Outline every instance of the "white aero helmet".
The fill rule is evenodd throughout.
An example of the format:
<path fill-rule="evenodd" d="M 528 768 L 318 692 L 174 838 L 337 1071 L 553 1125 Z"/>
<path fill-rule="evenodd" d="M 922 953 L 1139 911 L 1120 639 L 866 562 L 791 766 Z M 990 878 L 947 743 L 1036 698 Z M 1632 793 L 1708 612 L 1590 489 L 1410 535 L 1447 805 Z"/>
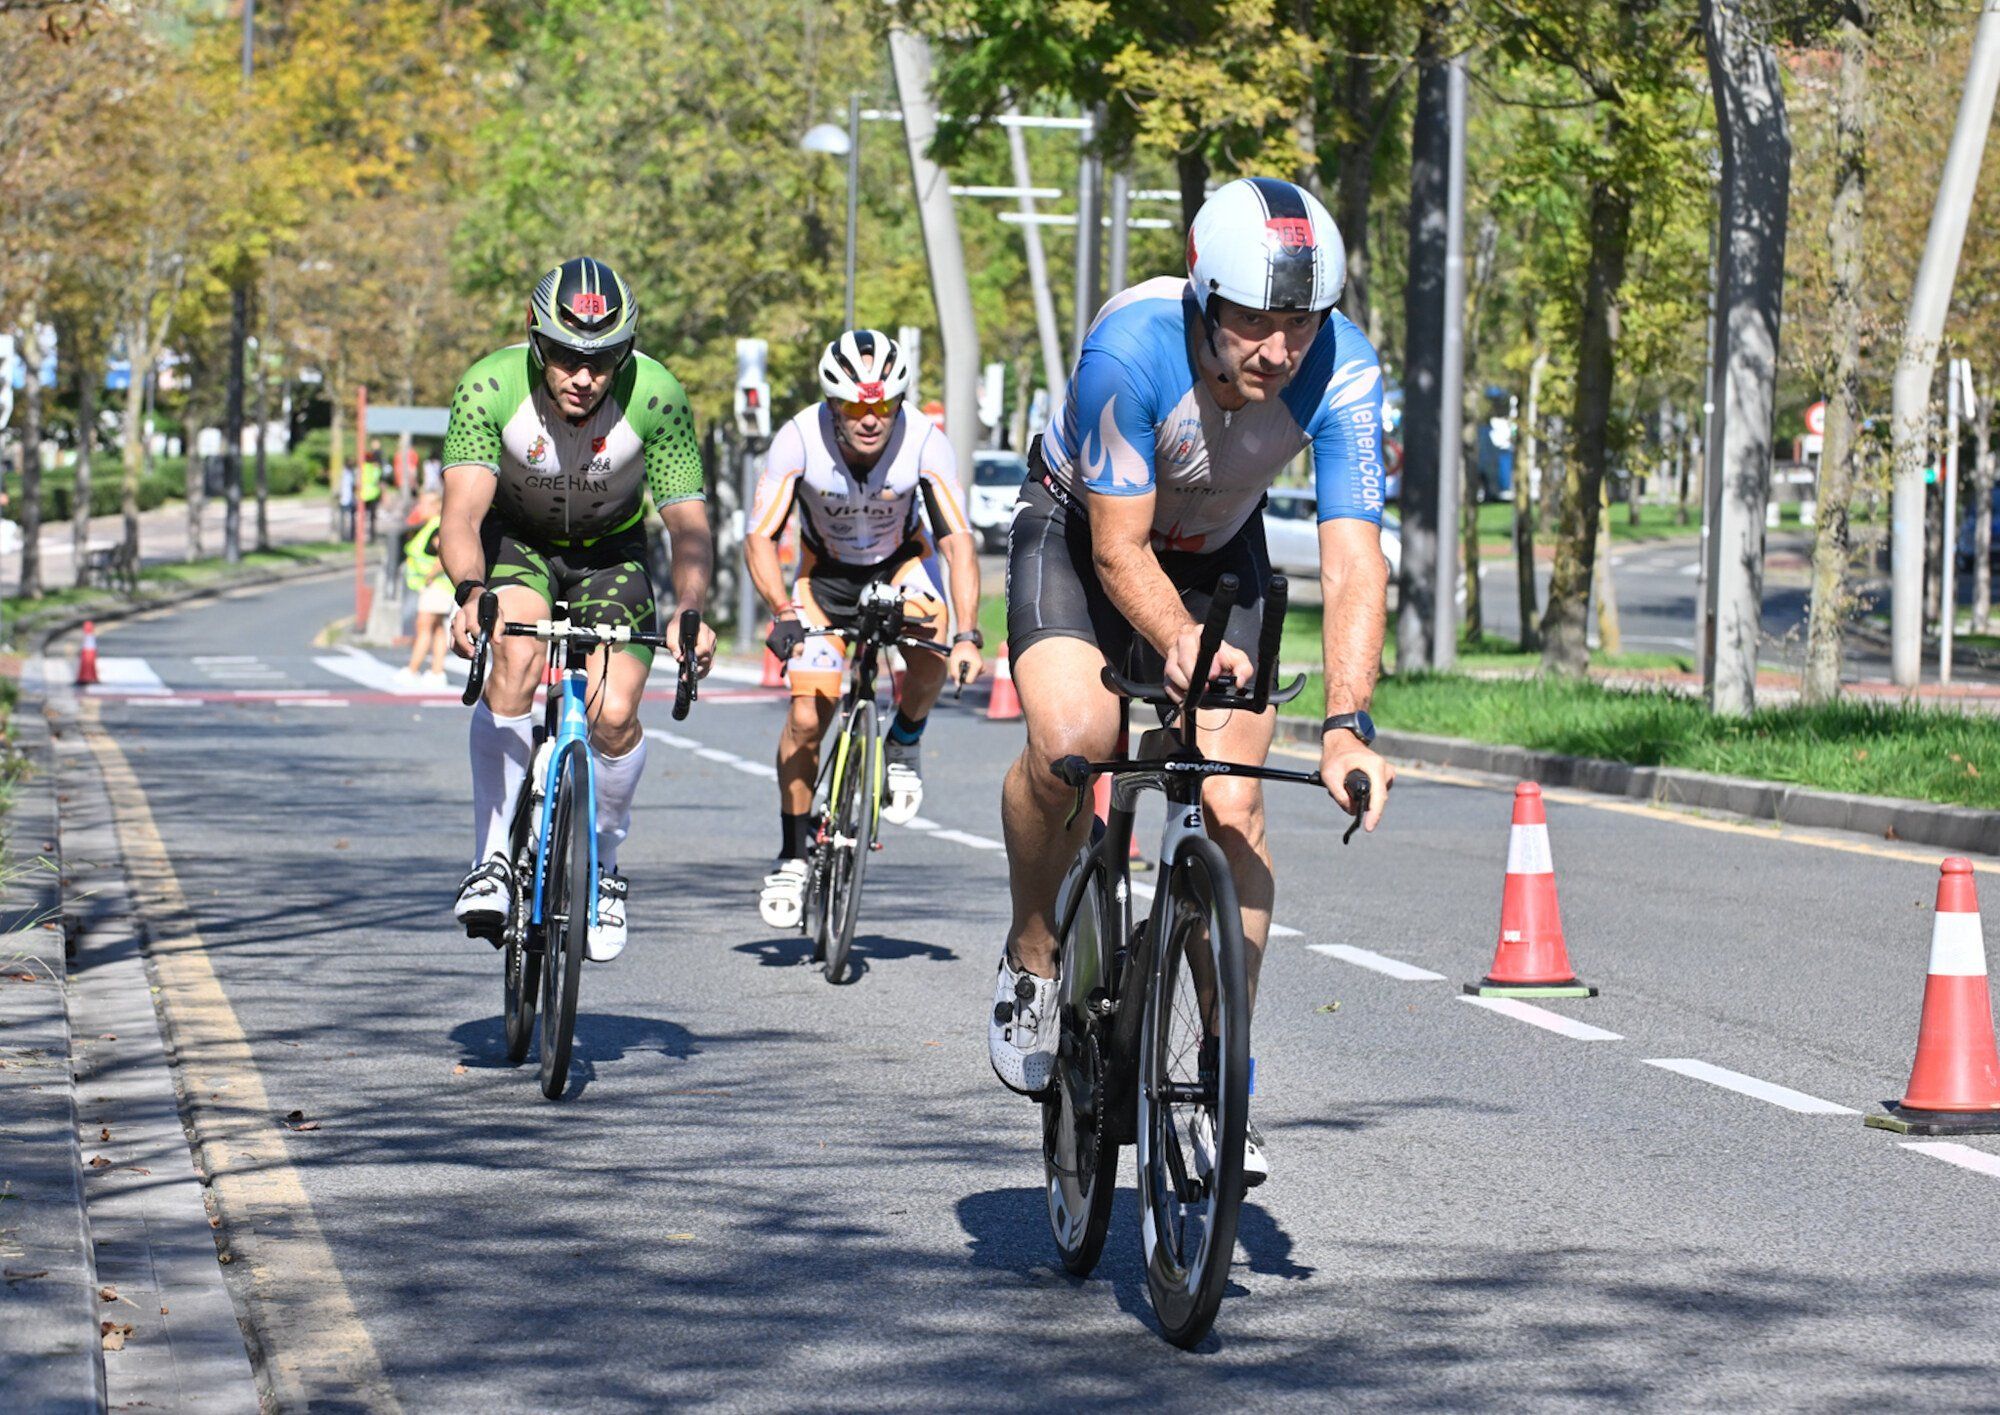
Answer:
<path fill-rule="evenodd" d="M 1198 211 L 1188 233 L 1188 272 L 1205 320 L 1212 324 L 1211 299 L 1217 295 L 1254 310 L 1331 310 L 1344 286 L 1346 270 L 1345 246 L 1331 215 L 1319 200 L 1299 185 L 1273 178 L 1257 177 L 1233 180 L 1215 191 Z"/>
<path fill-rule="evenodd" d="M 826 398 L 850 402 L 881 402 L 903 396 L 911 384 L 912 372 L 897 344 L 882 332 L 870 329 L 858 329 L 846 331 L 827 346 L 818 364 L 819 381 Z"/>

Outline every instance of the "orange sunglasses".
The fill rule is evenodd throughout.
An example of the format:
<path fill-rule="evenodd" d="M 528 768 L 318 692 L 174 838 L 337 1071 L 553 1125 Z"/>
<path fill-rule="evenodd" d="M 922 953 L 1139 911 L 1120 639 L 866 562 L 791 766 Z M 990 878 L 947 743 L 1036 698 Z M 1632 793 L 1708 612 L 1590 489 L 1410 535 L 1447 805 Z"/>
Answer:
<path fill-rule="evenodd" d="M 900 404 L 900 398 L 868 402 L 842 401 L 839 406 L 847 417 L 858 419 L 871 414 L 885 418 L 891 415 Z"/>

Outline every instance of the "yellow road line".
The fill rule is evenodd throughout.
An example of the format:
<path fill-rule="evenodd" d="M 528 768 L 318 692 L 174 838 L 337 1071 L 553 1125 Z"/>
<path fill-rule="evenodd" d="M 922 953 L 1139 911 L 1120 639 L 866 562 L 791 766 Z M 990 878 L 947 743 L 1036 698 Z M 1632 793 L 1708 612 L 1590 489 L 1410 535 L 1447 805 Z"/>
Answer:
<path fill-rule="evenodd" d="M 95 701 L 80 704 L 82 726 L 108 788 L 130 885 L 146 925 L 147 950 L 155 968 L 186 1109 L 195 1130 L 198 1166 L 209 1178 L 232 1267 L 247 1276 L 252 1333 L 268 1406 L 286 1410 L 334 1406 L 394 1412 L 400 1408 L 287 1152 L 278 1116 L 261 1081 L 246 1035 L 214 972 L 142 789 L 123 752 L 101 726 Z"/>
<path fill-rule="evenodd" d="M 1717 819 L 1691 814 L 1685 809 L 1566 788 L 1543 787 L 1545 799 L 1711 831 L 1750 836 L 1764 840 L 1837 851 L 1935 867 L 1950 852 L 1874 843 L 1863 839 L 1843 839 L 1829 833 L 1801 833 L 1775 822 L 1755 823 Z M 1397 774 L 1447 785 L 1499 792 L 1512 792 L 1513 778 L 1473 776 L 1448 769 L 1395 762 Z M 1971 867 L 1977 872 L 2000 876 L 2000 863 L 1974 856 Z M 1289 755 L 1318 760 L 1318 752 L 1277 743 L 1273 749 Z"/>

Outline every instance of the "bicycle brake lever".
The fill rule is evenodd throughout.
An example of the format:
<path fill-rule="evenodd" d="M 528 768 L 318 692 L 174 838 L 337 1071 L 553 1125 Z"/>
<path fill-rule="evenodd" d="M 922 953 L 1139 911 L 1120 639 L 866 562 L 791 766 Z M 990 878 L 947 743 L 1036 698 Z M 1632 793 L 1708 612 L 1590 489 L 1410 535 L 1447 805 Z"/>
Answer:
<path fill-rule="evenodd" d="M 1372 790 L 1369 779 L 1365 773 L 1357 769 L 1350 772 L 1345 782 L 1354 810 L 1354 818 L 1342 838 L 1342 844 L 1347 845 L 1356 831 L 1361 828 L 1363 818 L 1369 807 Z"/>

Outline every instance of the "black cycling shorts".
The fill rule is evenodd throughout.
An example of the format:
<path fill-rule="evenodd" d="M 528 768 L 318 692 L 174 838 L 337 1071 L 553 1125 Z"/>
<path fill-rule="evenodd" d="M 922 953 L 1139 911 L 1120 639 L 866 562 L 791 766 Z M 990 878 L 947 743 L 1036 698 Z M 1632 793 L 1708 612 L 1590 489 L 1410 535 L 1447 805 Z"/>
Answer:
<path fill-rule="evenodd" d="M 1141 681 L 1159 681 L 1165 667 L 1159 655 L 1127 622 L 1104 590 L 1092 561 L 1089 524 L 1080 510 L 1037 480 L 1040 456 L 1030 455 L 1030 478 L 1024 483 L 1010 533 L 1007 572 L 1007 641 L 1010 654 L 1018 658 L 1032 643 L 1047 637 L 1072 637 L 1096 644 L 1111 667 Z M 1239 584 L 1224 638 L 1256 660 L 1264 600 L 1271 573 L 1261 517 L 1254 514 L 1232 538 L 1214 551 L 1202 553 L 1163 551 L 1157 557 L 1192 618 L 1205 621 L 1219 577 L 1234 574 Z"/>
<path fill-rule="evenodd" d="M 503 524 L 497 515 L 489 515 L 482 526 L 482 543 L 488 567 L 486 577 L 489 587 L 519 586 L 533 591 L 546 602 L 567 601 L 574 622 L 584 625 L 609 624 L 647 633 L 657 633 L 657 607 L 647 563 L 646 529 L 643 522 L 581 546 L 560 546 L 519 532 Z M 628 643 L 619 647 L 650 665 L 654 658 L 651 647 Z"/>

